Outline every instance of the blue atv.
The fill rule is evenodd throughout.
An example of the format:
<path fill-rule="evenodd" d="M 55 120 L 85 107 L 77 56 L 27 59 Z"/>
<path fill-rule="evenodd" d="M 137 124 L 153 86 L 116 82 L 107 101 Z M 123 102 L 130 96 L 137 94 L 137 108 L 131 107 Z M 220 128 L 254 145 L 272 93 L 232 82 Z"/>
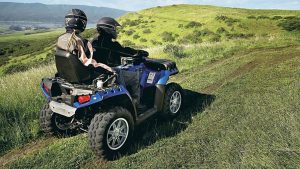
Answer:
<path fill-rule="evenodd" d="M 41 130 L 48 134 L 61 135 L 78 133 L 80 131 L 84 131 L 88 133 L 88 139 L 91 149 L 99 156 L 109 159 L 115 158 L 121 152 L 125 150 L 133 134 L 135 127 L 156 113 L 166 118 L 170 118 L 174 117 L 180 112 L 183 101 L 183 92 L 181 86 L 175 83 L 168 83 L 169 77 L 178 73 L 176 63 L 168 60 L 144 58 L 135 59 L 132 57 L 124 57 L 119 68 L 128 71 L 140 71 L 141 101 L 148 109 L 139 112 L 132 100 L 132 98 L 126 87 L 116 83 L 116 75 L 106 75 L 100 74 L 91 67 L 86 67 L 78 60 L 77 56 L 67 52 L 58 50 L 55 55 L 55 59 L 58 73 L 52 78 L 43 78 L 40 86 L 44 95 L 46 96 L 47 101 L 40 113 L 40 124 Z"/>

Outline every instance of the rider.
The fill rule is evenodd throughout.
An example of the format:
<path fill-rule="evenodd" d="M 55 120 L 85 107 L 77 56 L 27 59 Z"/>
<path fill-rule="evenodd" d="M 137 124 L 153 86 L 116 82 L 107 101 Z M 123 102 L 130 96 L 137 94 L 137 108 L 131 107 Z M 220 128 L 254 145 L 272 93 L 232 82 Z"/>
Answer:
<path fill-rule="evenodd" d="M 128 47 L 124 47 L 116 41 L 117 37 L 117 32 L 116 30 L 118 26 L 122 26 L 114 19 L 109 17 L 102 17 L 97 23 L 97 30 L 99 35 L 92 40 L 92 45 L 95 50 L 95 60 L 113 67 L 118 72 L 119 76 L 119 82 L 124 85 L 131 88 L 131 94 L 135 103 L 139 109 L 143 109 L 145 106 L 140 103 L 140 92 L 139 75 L 139 71 L 131 72 L 133 71 L 124 71 L 115 67 L 121 65 L 121 56 L 129 56 L 134 58 L 139 59 L 143 57 L 147 57 L 149 55 L 148 52 L 142 50 L 138 50 Z"/>
<path fill-rule="evenodd" d="M 69 11 L 68 12 L 65 17 L 65 23 L 66 33 L 65 33 L 58 38 L 57 45 L 57 50 L 64 50 L 69 52 L 77 56 L 80 61 L 86 66 L 92 65 L 92 66 L 96 68 L 100 67 L 109 72 L 115 73 L 114 72 L 114 70 L 110 67 L 102 63 L 97 63 L 93 58 L 93 49 L 91 43 L 87 40 L 81 37 L 79 34 L 85 30 L 87 22 L 87 18 L 85 13 L 82 10 L 78 9 L 73 9 Z"/>

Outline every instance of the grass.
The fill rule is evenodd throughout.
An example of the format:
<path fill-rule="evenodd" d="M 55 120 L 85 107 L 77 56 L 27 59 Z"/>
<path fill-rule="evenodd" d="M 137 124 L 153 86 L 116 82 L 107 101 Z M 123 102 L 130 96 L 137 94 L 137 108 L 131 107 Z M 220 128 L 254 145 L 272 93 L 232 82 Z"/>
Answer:
<path fill-rule="evenodd" d="M 187 70 L 183 69 L 188 62 L 186 58 L 176 60 L 180 69 L 184 71 L 172 80 L 180 83 L 188 92 L 189 97 L 197 96 L 192 107 L 185 111 L 183 115 L 170 122 L 165 122 L 155 118 L 142 125 L 137 132 L 136 140 L 129 151 L 129 155 L 119 160 L 112 162 L 99 161 L 88 148 L 85 134 L 70 138 L 60 139 L 37 150 L 33 147 L 34 152 L 8 163 L 5 167 L 14 168 L 33 168 L 43 166 L 43 168 L 73 168 L 77 165 L 87 168 L 103 164 L 103 168 L 133 168 L 137 167 L 156 168 L 168 164 L 170 168 L 183 167 L 208 167 L 225 168 L 248 167 L 273 167 L 277 165 L 291 167 L 296 167 L 300 165 L 297 160 L 300 158 L 297 154 L 299 150 L 298 142 L 300 138 L 298 124 L 300 119 L 297 113 L 297 99 L 299 99 L 299 90 L 297 86 L 299 82 L 290 80 L 299 78 L 299 71 L 297 58 L 300 50 L 297 46 L 274 48 L 259 49 L 255 48 L 246 49 L 242 52 L 236 51 L 231 56 L 223 57 L 212 63 L 209 57 L 197 59 L 206 61 L 197 65 L 193 65 Z M 216 50 L 220 44 L 212 44 L 208 47 L 204 46 L 188 47 L 191 53 L 194 49 L 195 55 L 190 56 L 190 63 L 196 62 L 198 54 L 197 50 L 201 49 L 216 56 L 224 55 L 225 50 Z M 152 49 L 151 54 L 157 57 L 163 55 L 161 49 Z M 56 159 L 61 157 L 68 159 L 77 159 L 77 163 Z M 210 93 L 206 95 L 200 93 Z M 40 106 L 36 106 L 37 111 Z M 63 154 L 67 154 L 66 158 Z M 296 69 L 289 69 L 291 67 Z"/>
<path fill-rule="evenodd" d="M 171 54 L 163 52 L 165 46 L 154 46 L 147 48 L 152 58 L 164 58 L 176 61 L 181 73 L 170 79 L 180 84 L 184 87 L 186 94 L 186 102 L 183 113 L 175 119 L 170 121 L 165 121 L 155 117 L 138 127 L 135 133 L 134 141 L 128 150 L 128 154 L 115 161 L 105 161 L 97 158 L 88 147 L 86 133 L 74 137 L 64 138 L 43 137 L 39 132 L 38 121 L 38 112 L 45 101 L 39 88 L 39 83 L 42 77 L 54 75 L 55 69 L 53 64 L 14 74 L 0 78 L 0 144 L 1 150 L 0 167 L 9 168 L 157 168 L 300 168 L 300 116 L 299 112 L 300 86 L 300 63 L 299 59 L 300 49 L 299 31 L 289 32 L 283 30 L 275 22 L 268 19 L 263 19 L 251 21 L 245 16 L 286 16 L 299 15 L 299 11 L 245 10 L 241 9 L 221 8 L 205 6 L 176 5 L 172 6 L 150 9 L 122 17 L 121 21 L 126 18 L 151 17 L 148 21 L 155 20 L 152 24 L 158 27 L 164 23 L 169 24 L 166 20 L 175 25 L 180 22 L 187 23 L 178 18 L 184 11 L 188 11 L 185 18 L 203 23 L 211 30 L 223 26 L 228 29 L 224 23 L 215 21 L 215 16 L 222 14 L 230 17 L 239 19 L 249 27 L 249 34 L 258 25 L 255 37 L 244 39 L 223 39 L 219 42 L 204 42 L 197 44 L 173 44 L 182 47 L 183 57 L 176 57 Z M 149 40 L 148 34 L 154 37 L 166 28 L 161 27 L 162 30 L 151 29 L 151 33 L 140 36 Z M 26 56 L 21 56 L 19 62 L 26 62 Z M 168 18 L 171 12 L 177 20 Z M 168 30 L 176 33 L 178 27 Z M 178 32 L 181 36 L 189 31 Z M 137 44 L 144 45 L 138 39 Z M 240 32 L 239 27 L 236 32 Z"/>
<path fill-rule="evenodd" d="M 41 106 L 45 101 L 39 88 L 39 83 L 41 82 L 41 78 L 45 76 L 51 76 L 54 72 L 54 68 L 53 64 L 48 66 L 42 67 L 36 69 L 32 69 L 24 73 L 11 75 L 0 79 L 0 88 L 1 93 L 0 98 L 2 100 L 0 104 L 0 117 L 1 135 L 0 139 L 1 155 L 5 151 L 17 145 L 21 145 L 33 139 L 37 138 L 39 130 L 38 121 L 38 116 Z"/>

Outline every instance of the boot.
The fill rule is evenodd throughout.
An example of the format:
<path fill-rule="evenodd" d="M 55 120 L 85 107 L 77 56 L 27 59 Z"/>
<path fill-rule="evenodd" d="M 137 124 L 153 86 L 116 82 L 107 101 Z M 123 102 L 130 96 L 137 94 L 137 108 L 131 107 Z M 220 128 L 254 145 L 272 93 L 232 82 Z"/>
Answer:
<path fill-rule="evenodd" d="M 138 114 L 140 114 L 144 112 L 147 108 L 147 106 L 143 104 L 142 104 L 135 99 L 133 99 L 133 102 L 137 110 Z"/>

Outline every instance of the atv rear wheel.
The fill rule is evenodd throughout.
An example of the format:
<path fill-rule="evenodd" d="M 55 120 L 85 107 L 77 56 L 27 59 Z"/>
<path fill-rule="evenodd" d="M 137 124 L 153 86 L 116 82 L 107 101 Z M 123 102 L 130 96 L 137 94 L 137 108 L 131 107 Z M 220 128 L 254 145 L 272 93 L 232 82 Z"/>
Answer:
<path fill-rule="evenodd" d="M 49 106 L 49 102 L 48 102 L 46 103 L 45 103 L 41 111 L 40 112 L 40 118 L 39 116 L 40 124 L 40 129 L 45 133 L 51 135 L 53 134 L 52 117 L 53 113 Z"/>
<path fill-rule="evenodd" d="M 73 129 L 72 128 L 73 125 L 71 124 L 73 120 L 72 118 L 65 117 L 56 113 L 55 113 L 51 110 L 49 106 L 49 102 L 45 103 L 40 113 L 40 119 L 39 117 L 40 123 L 40 127 L 42 131 L 46 134 L 51 135 L 69 135 L 73 133 L 74 133 L 75 130 Z"/>
<path fill-rule="evenodd" d="M 99 156 L 111 160 L 118 158 L 124 150 L 133 134 L 134 124 L 132 116 L 128 110 L 124 108 L 120 107 L 116 107 L 106 112 L 97 114 L 95 116 L 92 120 L 88 132 L 88 136 L 89 144 L 92 150 Z"/>
<path fill-rule="evenodd" d="M 180 85 L 175 83 L 171 83 L 166 86 L 166 90 L 165 95 L 163 106 L 162 116 L 166 118 L 170 118 L 174 117 L 179 114 L 180 111 L 182 106 L 183 100 L 183 91 Z"/>

